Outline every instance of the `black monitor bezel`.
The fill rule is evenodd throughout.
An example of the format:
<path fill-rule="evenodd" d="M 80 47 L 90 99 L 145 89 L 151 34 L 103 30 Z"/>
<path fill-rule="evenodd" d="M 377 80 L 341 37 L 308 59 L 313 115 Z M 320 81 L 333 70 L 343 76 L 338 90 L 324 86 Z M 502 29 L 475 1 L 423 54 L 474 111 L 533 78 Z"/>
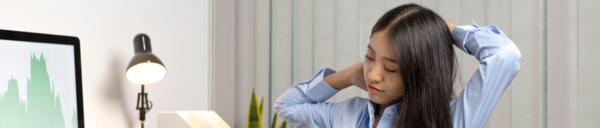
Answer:
<path fill-rule="evenodd" d="M 61 44 L 74 45 L 75 65 L 76 86 L 77 100 L 77 110 L 78 124 L 78 128 L 84 128 L 83 100 L 82 91 L 81 63 L 80 54 L 80 43 L 79 38 L 71 36 L 56 35 L 46 34 L 27 32 L 16 31 L 10 30 L 4 30 L 0 29 L 0 39 L 9 40 L 21 41 L 36 42 L 42 43 Z"/>

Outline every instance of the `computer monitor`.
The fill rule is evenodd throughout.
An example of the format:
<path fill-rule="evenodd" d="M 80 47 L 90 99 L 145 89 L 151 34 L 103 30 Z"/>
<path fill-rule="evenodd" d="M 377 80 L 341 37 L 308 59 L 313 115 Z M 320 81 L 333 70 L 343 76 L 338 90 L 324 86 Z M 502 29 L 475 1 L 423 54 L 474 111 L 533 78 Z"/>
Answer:
<path fill-rule="evenodd" d="M 80 46 L 78 37 L 53 35 L 5 30 L 0 30 L 0 128 L 84 128 L 83 104 L 80 55 Z"/>

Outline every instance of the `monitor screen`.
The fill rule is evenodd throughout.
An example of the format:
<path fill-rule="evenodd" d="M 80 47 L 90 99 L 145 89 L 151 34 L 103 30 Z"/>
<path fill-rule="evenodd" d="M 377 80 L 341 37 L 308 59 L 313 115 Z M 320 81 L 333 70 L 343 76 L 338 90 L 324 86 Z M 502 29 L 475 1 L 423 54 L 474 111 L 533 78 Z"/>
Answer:
<path fill-rule="evenodd" d="M 0 30 L 0 128 L 83 128 L 83 116 L 81 90 L 81 85 L 79 51 L 79 40 L 75 37 L 71 37 Z"/>

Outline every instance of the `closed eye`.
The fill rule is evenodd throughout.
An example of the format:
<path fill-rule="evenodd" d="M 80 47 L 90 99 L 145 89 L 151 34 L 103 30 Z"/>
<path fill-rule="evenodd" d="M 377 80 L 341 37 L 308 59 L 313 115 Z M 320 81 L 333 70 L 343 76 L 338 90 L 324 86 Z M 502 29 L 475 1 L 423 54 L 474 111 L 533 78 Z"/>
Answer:
<path fill-rule="evenodd" d="M 371 61 L 375 60 L 374 59 L 369 57 L 368 55 L 365 55 L 365 59 L 366 58 Z"/>
<path fill-rule="evenodd" d="M 398 70 L 390 70 L 386 68 L 384 68 L 386 71 L 391 72 L 396 72 Z"/>

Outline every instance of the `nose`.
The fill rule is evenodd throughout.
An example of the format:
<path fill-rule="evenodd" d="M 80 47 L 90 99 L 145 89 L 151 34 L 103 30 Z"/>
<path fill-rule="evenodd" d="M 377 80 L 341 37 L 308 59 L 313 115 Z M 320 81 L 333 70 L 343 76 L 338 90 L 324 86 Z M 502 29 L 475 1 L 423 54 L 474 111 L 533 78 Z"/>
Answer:
<path fill-rule="evenodd" d="M 377 65 L 369 72 L 368 76 L 369 80 L 374 83 L 378 83 L 382 81 L 383 79 L 382 72 L 383 74 L 383 67 L 381 66 L 377 66 Z"/>

